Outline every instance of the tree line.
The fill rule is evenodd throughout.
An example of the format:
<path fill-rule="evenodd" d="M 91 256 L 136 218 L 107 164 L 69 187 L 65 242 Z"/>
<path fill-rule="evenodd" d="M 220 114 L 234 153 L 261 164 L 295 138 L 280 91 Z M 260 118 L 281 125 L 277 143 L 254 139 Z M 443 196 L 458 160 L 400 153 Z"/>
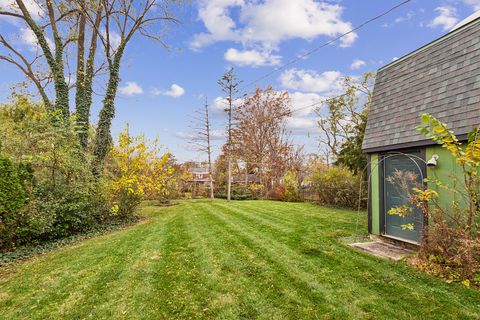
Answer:
<path fill-rule="evenodd" d="M 264 197 L 282 200 L 287 198 L 297 201 L 301 199 L 300 189 L 306 184 L 315 185 L 318 191 L 323 190 L 316 199 L 329 199 L 329 204 L 351 207 L 355 207 L 358 203 L 360 184 L 365 178 L 366 158 L 361 149 L 371 98 L 374 75 L 369 72 L 358 78 L 346 77 L 342 84 L 342 89 L 338 96 L 329 98 L 319 103 L 320 107 L 316 108 L 320 133 L 318 137 L 320 154 L 307 156 L 302 146 L 295 144 L 287 127 L 287 120 L 294 115 L 291 99 L 287 91 L 277 91 L 273 87 L 257 88 L 250 95 L 242 94 L 239 90 L 241 83 L 232 67 L 217 81 L 225 97 L 225 141 L 213 166 L 212 161 L 212 148 L 210 138 L 211 119 L 209 120 L 207 103 L 199 121 L 199 129 L 194 136 L 194 142 L 199 146 L 198 151 L 206 153 L 210 176 L 210 196 L 213 200 L 213 193 L 228 200 L 232 198 L 255 198 Z M 328 194 L 344 194 L 340 197 L 322 196 Z M 249 181 L 250 176 L 254 176 L 254 181 Z"/>

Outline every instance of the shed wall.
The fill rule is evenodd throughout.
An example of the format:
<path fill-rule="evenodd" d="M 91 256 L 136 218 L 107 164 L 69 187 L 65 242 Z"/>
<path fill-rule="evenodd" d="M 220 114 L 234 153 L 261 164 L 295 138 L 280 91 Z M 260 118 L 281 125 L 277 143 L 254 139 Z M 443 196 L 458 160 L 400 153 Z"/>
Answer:
<path fill-rule="evenodd" d="M 464 190 L 462 170 L 455 160 L 445 148 L 438 145 L 426 147 L 426 162 L 435 154 L 439 156 L 437 166 L 433 168 L 427 166 L 427 178 L 433 182 L 428 182 L 428 187 L 436 191 L 440 194 L 439 203 L 442 207 L 447 207 L 451 204 L 453 200 L 461 200 L 456 192 L 439 187 L 433 180 L 439 181 L 455 190 L 463 192 Z M 378 153 L 372 153 L 370 156 L 370 184 L 369 219 L 371 222 L 371 234 L 380 235 L 384 229 L 380 225 L 383 220 L 381 217 L 382 214 L 381 209 L 380 189 L 383 184 L 380 180 L 382 176 L 380 173 L 381 167 Z"/>

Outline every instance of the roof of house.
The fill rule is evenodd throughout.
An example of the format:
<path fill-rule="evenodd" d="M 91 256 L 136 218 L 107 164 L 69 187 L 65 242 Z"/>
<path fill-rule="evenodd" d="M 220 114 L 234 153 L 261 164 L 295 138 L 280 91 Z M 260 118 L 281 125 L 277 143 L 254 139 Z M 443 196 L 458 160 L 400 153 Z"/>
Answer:
<path fill-rule="evenodd" d="M 208 167 L 194 167 L 189 169 L 189 172 L 194 173 L 209 173 L 209 171 Z"/>
<path fill-rule="evenodd" d="M 372 103 L 363 144 L 364 151 L 373 152 L 428 145 L 434 143 L 420 134 L 415 128 L 420 122 L 420 116 L 424 113 L 429 113 L 446 123 L 460 137 L 468 133 L 472 127 L 480 124 L 480 17 L 426 45 L 378 70 L 373 95 Z"/>

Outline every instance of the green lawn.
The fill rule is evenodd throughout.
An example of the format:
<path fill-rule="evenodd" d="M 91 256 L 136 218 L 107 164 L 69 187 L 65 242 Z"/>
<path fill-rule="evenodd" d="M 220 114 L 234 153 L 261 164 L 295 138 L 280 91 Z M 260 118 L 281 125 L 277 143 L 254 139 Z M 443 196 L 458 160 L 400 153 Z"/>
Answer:
<path fill-rule="evenodd" d="M 0 319 L 113 319 L 211 318 L 232 319 L 243 318 L 284 319 L 480 319 L 480 292 L 457 285 L 451 285 L 415 271 L 404 265 L 381 260 L 353 250 L 344 244 L 340 238 L 354 235 L 356 213 L 310 205 L 262 201 L 227 202 L 221 201 L 205 201 L 188 202 L 172 207 L 143 207 L 142 212 L 149 218 L 133 227 L 85 241 L 30 260 L 0 269 Z"/>

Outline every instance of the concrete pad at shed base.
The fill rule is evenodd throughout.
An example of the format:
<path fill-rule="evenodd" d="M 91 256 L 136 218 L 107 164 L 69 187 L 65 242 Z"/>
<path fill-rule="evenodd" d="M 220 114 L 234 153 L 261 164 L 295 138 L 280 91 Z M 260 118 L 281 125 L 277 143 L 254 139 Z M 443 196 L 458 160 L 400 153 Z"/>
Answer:
<path fill-rule="evenodd" d="M 380 258 L 388 259 L 394 261 L 399 261 L 411 254 L 415 251 L 404 247 L 389 243 L 381 241 L 374 241 L 370 242 L 356 243 L 350 244 L 350 246 L 356 249 L 363 251 Z"/>

